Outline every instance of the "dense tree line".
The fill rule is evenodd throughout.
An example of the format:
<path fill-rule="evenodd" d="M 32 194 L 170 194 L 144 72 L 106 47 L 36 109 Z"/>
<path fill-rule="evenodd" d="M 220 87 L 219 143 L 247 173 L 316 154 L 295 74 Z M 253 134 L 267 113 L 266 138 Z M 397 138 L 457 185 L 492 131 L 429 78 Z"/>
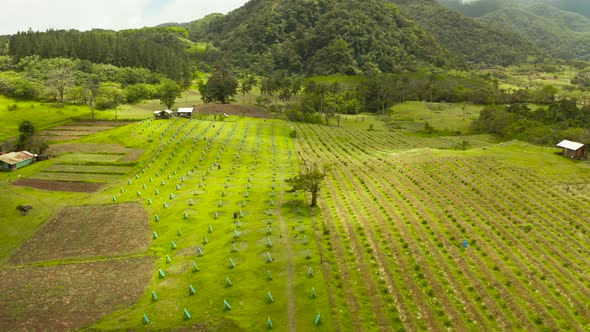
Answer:
<path fill-rule="evenodd" d="M 16 62 L 9 56 L 0 56 L 0 94 L 14 98 L 43 100 L 51 102 L 86 104 L 92 109 L 112 109 L 123 103 L 136 103 L 142 100 L 161 98 L 166 91 L 165 87 L 174 85 L 177 95 L 181 92 L 182 87 L 162 74 L 153 72 L 144 68 L 120 67 L 109 64 L 94 64 L 87 60 L 76 60 L 65 58 L 52 58 L 44 59 L 37 56 L 26 56 Z"/>
<path fill-rule="evenodd" d="M 174 80 L 180 82 L 191 76 L 187 51 L 188 47 L 187 43 L 188 33 L 185 29 L 174 27 L 168 28 L 147 28 L 136 30 L 126 30 L 118 32 L 103 30 L 95 30 L 83 32 L 75 30 L 49 30 L 45 32 L 38 32 L 34 31 L 20 32 L 10 37 L 8 53 L 18 61 L 26 57 L 36 55 L 42 58 L 65 58 L 87 60 L 93 63 L 109 64 L 120 67 L 141 67 L 164 74 Z"/>
<path fill-rule="evenodd" d="M 556 100 L 546 107 L 542 107 L 532 110 L 525 104 L 515 104 L 499 107 L 487 107 L 482 110 L 478 119 L 473 122 L 473 130 L 495 134 L 505 138 L 513 138 L 540 144 L 554 144 L 565 138 L 586 143 L 590 142 L 590 105 L 579 107 L 575 100 Z"/>

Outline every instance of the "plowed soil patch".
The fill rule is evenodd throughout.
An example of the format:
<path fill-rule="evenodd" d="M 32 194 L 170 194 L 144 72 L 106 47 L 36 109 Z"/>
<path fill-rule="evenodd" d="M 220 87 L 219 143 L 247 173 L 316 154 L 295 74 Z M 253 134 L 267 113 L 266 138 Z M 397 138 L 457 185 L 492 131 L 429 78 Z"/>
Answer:
<path fill-rule="evenodd" d="M 0 326 L 1 331 L 25 330 L 32 331 L 62 331 L 77 330 L 95 321 L 119 308 L 134 305 L 143 293 L 152 276 L 152 272 L 155 268 L 155 262 L 150 256 L 131 259 L 86 263 L 16 269 L 0 270 Z"/>
<path fill-rule="evenodd" d="M 13 183 L 13 185 L 22 186 L 51 191 L 79 192 L 95 192 L 99 190 L 105 183 L 76 182 L 72 181 L 57 181 L 26 178 L 28 179 L 21 179 Z"/>
<path fill-rule="evenodd" d="M 13 264 L 19 264 L 59 259 L 103 256 L 112 256 L 125 254 L 140 253 L 148 249 L 150 242 L 150 236 L 147 213 L 140 204 L 128 204 L 98 205 L 86 206 L 66 207 L 42 226 L 8 261 Z"/>

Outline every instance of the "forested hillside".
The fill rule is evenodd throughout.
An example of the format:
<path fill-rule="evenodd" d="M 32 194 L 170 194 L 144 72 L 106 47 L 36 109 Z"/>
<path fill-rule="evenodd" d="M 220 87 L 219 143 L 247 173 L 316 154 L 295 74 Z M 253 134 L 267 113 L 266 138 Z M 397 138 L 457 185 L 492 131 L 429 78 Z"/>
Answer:
<path fill-rule="evenodd" d="M 506 65 L 524 62 L 534 57 L 543 57 L 544 53 L 520 36 L 507 31 L 494 28 L 490 25 L 464 16 L 441 5 L 435 0 L 390 0 L 401 8 L 402 13 L 414 20 L 434 35 L 441 44 L 451 51 L 471 62 L 483 64 L 498 65 Z"/>
<path fill-rule="evenodd" d="M 187 30 L 173 27 L 171 28 L 147 28 L 136 30 L 126 30 L 117 32 L 105 30 L 95 30 L 83 32 L 75 30 L 50 30 L 46 32 L 20 32 L 10 37 L 8 53 L 18 62 L 23 57 L 37 55 L 43 58 L 54 58 L 58 57 L 87 60 L 93 63 L 111 64 L 122 67 L 141 67 L 162 73 L 173 79 L 180 81 L 185 77 L 190 77 L 189 61 L 187 51 L 190 46 Z"/>
<path fill-rule="evenodd" d="M 235 64 L 262 72 L 276 70 L 285 70 L 296 73 L 319 74 L 345 73 L 350 74 L 371 71 L 396 72 L 415 68 L 419 64 L 447 65 L 455 61 L 444 48 L 437 44 L 433 37 L 408 19 L 395 7 L 382 0 L 365 0 L 337 1 L 331 0 L 303 1 L 286 1 L 252 0 L 242 7 L 225 16 L 211 16 L 188 25 L 193 41 L 208 41 L 217 45 Z"/>
<path fill-rule="evenodd" d="M 590 8 L 590 2 L 583 6 L 579 2 L 573 1 L 541 0 L 536 1 L 526 0 L 481 0 L 473 2 L 464 3 L 459 0 L 439 0 L 442 4 L 465 15 L 470 16 L 494 26 L 499 29 L 516 32 L 529 40 L 552 55 L 560 58 L 590 60 L 590 18 L 585 15 L 584 7 Z"/>

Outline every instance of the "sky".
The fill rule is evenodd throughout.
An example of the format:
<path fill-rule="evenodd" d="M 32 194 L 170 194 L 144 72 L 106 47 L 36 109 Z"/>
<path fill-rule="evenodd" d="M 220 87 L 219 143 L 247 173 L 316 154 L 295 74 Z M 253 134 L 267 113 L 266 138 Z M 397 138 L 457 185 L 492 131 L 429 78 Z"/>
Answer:
<path fill-rule="evenodd" d="M 226 13 L 245 4 L 249 0 L 0 0 L 0 35 L 14 34 L 19 31 L 26 31 L 30 28 L 34 30 L 44 31 L 48 29 L 66 29 L 89 30 L 93 28 L 97 28 L 118 30 L 132 28 L 140 28 L 146 26 L 154 26 L 162 23 L 173 22 L 189 22 L 203 17 L 211 13 Z"/>

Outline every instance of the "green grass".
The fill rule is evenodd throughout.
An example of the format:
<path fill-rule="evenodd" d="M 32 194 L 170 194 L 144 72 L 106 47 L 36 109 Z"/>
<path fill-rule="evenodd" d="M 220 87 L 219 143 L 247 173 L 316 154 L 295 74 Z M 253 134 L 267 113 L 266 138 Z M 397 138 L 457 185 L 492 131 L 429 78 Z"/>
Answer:
<path fill-rule="evenodd" d="M 6 260 L 12 251 L 21 245 L 34 233 L 38 226 L 47 220 L 56 211 L 66 204 L 70 204 L 84 196 L 84 194 L 64 193 L 49 192 L 23 187 L 12 186 L 7 180 L 9 176 L 13 182 L 16 178 L 16 174 L 0 173 L 0 191 L 2 195 L 0 199 L 0 232 L 1 236 L 0 247 L 0 264 Z M 24 205 L 30 205 L 34 208 L 25 216 L 21 216 L 16 207 L 21 204 Z"/>
<path fill-rule="evenodd" d="M 110 166 L 78 165 L 74 165 L 58 164 L 44 170 L 44 172 L 53 172 L 76 173 L 95 173 L 118 174 L 124 174 L 130 171 L 133 167 L 125 166 Z"/>
<path fill-rule="evenodd" d="M 191 323 L 182 319 L 182 309 L 186 307 L 191 313 L 194 322 L 208 322 L 213 326 L 221 326 L 257 330 L 263 329 L 270 315 L 276 329 L 287 329 L 286 302 L 287 265 L 291 258 L 296 266 L 293 287 L 297 305 L 296 318 L 298 329 L 304 330 L 312 326 L 316 313 L 321 311 L 323 324 L 318 330 L 332 330 L 324 283 L 319 266 L 319 257 L 309 218 L 304 215 L 300 224 L 295 213 L 286 207 L 281 208 L 295 255 L 290 258 L 280 235 L 279 206 L 270 206 L 269 200 L 279 201 L 279 196 L 270 196 L 273 183 L 280 185 L 281 181 L 273 182 L 272 156 L 276 155 L 277 175 L 280 180 L 289 175 L 289 157 L 287 148 L 294 149 L 287 137 L 289 129 L 285 122 L 242 119 L 238 121 L 211 122 L 207 121 L 166 120 L 148 121 L 93 136 L 95 142 L 124 138 L 136 148 L 155 149 L 159 141 L 163 150 L 155 161 L 144 158 L 136 169 L 139 179 L 132 176 L 106 193 L 93 196 L 87 203 L 112 202 L 112 196 L 117 196 L 117 202 L 138 201 L 146 205 L 150 213 L 151 227 L 160 235 L 149 250 L 160 257 L 158 266 L 168 273 L 164 280 L 158 279 L 154 270 L 154 278 L 147 292 L 136 306 L 117 311 L 94 326 L 105 330 L 115 327 L 138 328 L 144 312 L 150 317 L 154 328 L 179 327 Z M 244 234 L 238 239 L 234 239 L 233 212 L 243 210 L 242 227 L 238 229 Z M 272 227 L 274 232 L 269 235 L 265 233 L 267 217 L 264 212 L 270 208 L 274 210 Z M 212 144 L 208 153 L 199 161 L 206 142 L 201 138 L 191 143 L 196 134 L 203 133 Z M 300 242 L 303 235 L 292 229 L 290 225 L 306 227 L 309 244 L 305 246 Z M 316 278 L 308 279 L 305 275 L 309 265 L 314 267 Z M 196 246 L 204 246 L 205 257 L 195 257 Z M 223 298 L 230 302 L 234 310 L 223 312 Z M 303 199 L 300 195 L 285 194 L 283 201 Z M 190 265 L 194 259 L 202 270 L 192 274 Z M 266 263 L 264 259 L 267 251 L 271 252 L 276 262 Z M 268 290 L 274 295 L 275 303 L 265 303 Z M 311 286 L 320 294 L 318 299 L 310 300 Z M 224 286 L 225 275 L 235 284 L 230 289 Z M 230 252 L 232 240 L 237 243 L 239 250 L 236 254 Z M 197 294 L 189 297 L 188 290 L 189 283 L 197 290 Z M 152 303 L 151 290 L 157 291 L 160 300 Z M 311 249 L 312 260 L 305 259 L 304 249 Z M 266 269 L 272 270 L 273 281 L 266 280 Z M 230 256 L 238 265 L 230 270 L 229 263 Z M 268 236 L 274 245 L 271 249 L 265 246 Z M 186 134 L 190 136 L 180 144 L 174 143 Z M 220 162 L 223 168 L 210 167 L 213 162 Z M 171 251 L 171 241 L 176 241 L 178 249 Z M 196 165 L 200 165 L 190 176 L 186 173 Z M 202 245 L 203 236 L 208 236 L 209 244 Z M 259 150 L 258 165 L 254 165 L 256 158 L 255 150 Z M 166 263 L 165 255 L 171 255 L 172 263 Z M 272 153 L 272 142 L 276 143 L 277 153 Z M 242 145 L 240 160 L 234 159 Z M 243 197 L 249 183 L 249 197 Z M 162 218 L 160 223 L 155 222 L 155 214 Z M 208 224 L 213 226 L 214 232 L 208 233 Z M 183 218 L 184 211 L 190 215 L 188 219 Z M 154 151 L 145 155 L 154 158 Z M 164 201 L 170 206 L 166 210 L 163 206 Z M 215 212 L 219 212 L 219 219 L 214 219 Z M 232 164 L 236 168 L 230 176 Z M 195 206 L 187 204 L 191 198 Z M 202 181 L 207 187 L 198 187 Z M 294 237 L 295 233 L 299 235 L 299 242 Z M 158 139 L 164 131 L 163 141 Z M 254 181 L 248 181 L 251 174 Z"/>
<path fill-rule="evenodd" d="M 70 154 L 65 154 L 58 157 L 57 159 L 62 162 L 74 163 L 75 162 L 116 162 L 124 156 L 123 154 L 106 154 L 84 153 L 74 153 Z"/>
<path fill-rule="evenodd" d="M 26 120 L 33 122 L 37 131 L 69 121 L 73 118 L 90 116 L 90 108 L 80 105 L 65 105 L 26 101 L 22 101 L 0 96 L 0 123 L 3 123 L 0 127 L 0 140 L 18 135 L 18 127 L 21 121 Z"/>
<path fill-rule="evenodd" d="M 469 131 L 471 122 L 478 117 L 480 112 L 484 106 L 467 104 L 440 103 L 406 102 L 392 107 L 393 121 L 393 125 L 407 130 L 416 131 L 422 130 L 425 122 L 429 122 L 435 129 L 440 130 L 458 131 L 465 133 Z"/>
<path fill-rule="evenodd" d="M 29 177 L 29 178 L 45 180 L 62 181 L 69 181 L 92 182 L 112 182 L 120 179 L 121 175 L 114 174 L 94 173 L 69 173 L 41 172 L 34 175 Z"/>
<path fill-rule="evenodd" d="M 481 283 L 467 274 L 489 271 L 482 283 L 510 281 L 522 287 L 530 274 L 514 277 L 519 267 L 501 254 L 527 262 L 521 251 L 503 251 L 506 232 L 496 234 L 495 229 L 518 230 L 521 225 L 504 221 L 505 215 L 516 214 L 515 221 L 527 221 L 523 206 L 512 201 L 509 209 L 503 209 L 504 199 L 480 188 L 505 192 L 501 185 L 516 175 L 541 182 L 544 192 L 554 183 L 585 181 L 590 178 L 590 163 L 569 160 L 553 153 L 559 149 L 514 142 L 492 145 L 493 138 L 486 136 L 425 137 L 396 127 L 419 132 L 427 120 L 437 129 L 468 131 L 469 119 L 463 120 L 463 105 L 406 103 L 395 107 L 390 122 L 374 115 L 342 116 L 340 130 L 333 118 L 329 127 L 301 125 L 298 139 L 289 139 L 290 125 L 284 121 L 238 118 L 222 122 L 191 120 L 146 120 L 82 138 L 80 142 L 121 144 L 127 148 L 146 149 L 136 165 L 116 166 L 123 154 L 72 153 L 10 173 L 0 173 L 0 264 L 56 210 L 65 205 L 139 202 L 149 211 L 150 229 L 158 234 L 147 253 L 159 257 L 143 296 L 135 305 L 117 309 L 88 328 L 95 329 L 144 329 L 141 319 L 144 313 L 153 321 L 149 329 L 180 329 L 203 323 L 205 329 L 232 330 L 263 330 L 269 316 L 276 330 L 288 330 L 289 289 L 293 290 L 297 331 L 334 330 L 337 325 L 359 320 L 365 328 L 378 329 L 365 284 L 385 269 L 392 272 L 394 286 L 400 286 L 399 296 L 417 327 L 428 327 L 416 308 L 432 313 L 450 302 L 460 319 L 472 316 L 463 311 L 469 298 L 461 298 L 446 282 L 451 282 L 460 290 L 462 281 Z M 342 168 L 341 175 L 330 175 L 332 198 L 324 191 L 320 200 L 329 200 L 316 217 L 320 235 L 329 216 L 342 216 L 322 238 L 324 264 L 332 271 L 329 281 L 322 274 L 318 245 L 309 212 L 303 207 L 301 217 L 294 209 L 305 201 L 303 194 L 284 193 L 283 181 L 297 169 L 296 153 L 304 143 L 308 153 L 318 157 L 330 157 Z M 8 185 L 7 178 L 15 179 L 18 174 L 23 176 L 111 182 L 105 189 L 93 194 L 51 193 Z M 450 260 L 462 236 L 478 236 L 473 254 Z M 427 285 L 399 267 L 398 257 L 409 267 L 424 262 Z M 381 309 L 387 320 L 398 318 L 395 304 L 385 291 L 377 296 L 388 306 Z M 21 203 L 35 206 L 28 217 L 20 217 L 14 208 Z M 361 311 L 350 313 L 346 296 L 358 297 Z M 529 220 L 531 236 L 543 230 L 545 221 Z M 351 246 L 361 251 L 368 273 L 361 276 L 358 259 Z M 447 150 L 464 139 L 475 148 L 464 151 Z M 483 177 L 478 174 L 488 170 L 481 167 L 496 167 L 503 177 Z M 337 239 L 342 245 L 342 262 L 337 262 L 332 251 Z M 430 290 L 442 301 L 416 303 L 414 298 L 427 298 Z M 345 264 L 352 273 L 343 285 L 339 264 Z M 482 310 L 481 320 L 495 326 L 493 314 Z M 244 211 L 241 228 L 234 224 L 233 212 Z M 532 213 L 539 218 L 552 211 L 538 205 Z M 140 108 L 161 107 L 155 100 L 129 111 L 145 112 Z M 475 117 L 481 107 L 467 105 L 465 113 Z M 271 218 L 272 234 L 266 234 L 269 208 L 274 212 Z M 527 252 L 540 245 L 534 241 L 521 248 Z M 318 311 L 322 316 L 322 326 L 312 325 Z M 483 290 L 482 296 L 492 300 L 496 292 Z M 312 266 L 316 277 L 306 278 L 307 266 Z M 231 311 L 223 311 L 224 298 L 234 307 Z M 276 260 L 270 264 L 264 260 L 268 250 Z M 498 301 L 519 307 L 519 299 Z M 266 295 L 270 290 L 276 302 L 267 304 Z M 183 319 L 183 309 L 188 308 L 193 319 Z M 157 268 L 167 272 L 164 280 L 157 277 Z M 310 299 L 311 286 L 316 288 L 318 299 Z M 336 298 L 334 309 L 328 297 L 329 290 Z M 415 286 L 417 293 L 405 288 L 407 282 Z M 226 275 L 233 283 L 232 288 L 224 285 Z M 197 257 L 197 248 L 202 246 L 205 256 Z M 231 252 L 232 240 L 236 243 L 239 252 Z M 194 287 L 197 294 L 189 295 L 188 284 Z M 273 280 L 267 280 L 266 270 L 272 270 Z M 156 303 L 151 298 L 152 290 L 159 294 Z M 232 269 L 229 265 L 230 256 L 238 265 Z M 237 228 L 242 234 L 239 239 L 232 236 Z M 192 273 L 193 260 L 201 269 Z M 307 235 L 309 244 L 302 244 L 302 236 Z M 543 244 L 544 254 L 554 252 Z M 305 251 L 310 249 L 311 259 L 305 259 Z M 274 247 L 265 247 L 270 236 Z M 292 278 L 288 273 L 290 265 L 295 270 Z M 534 300 L 546 295 L 529 294 Z M 125 170 L 126 176 L 110 175 Z M 400 238 L 411 246 L 402 248 Z M 399 321 L 395 326 L 413 327 Z M 525 185 L 532 195 L 535 186 Z M 377 261 L 374 251 L 384 254 Z M 444 323 L 445 315 L 434 319 Z M 526 202 L 526 194 L 516 197 Z M 466 189 L 457 193 L 455 186 Z M 346 331 L 352 327 L 339 325 Z"/>

